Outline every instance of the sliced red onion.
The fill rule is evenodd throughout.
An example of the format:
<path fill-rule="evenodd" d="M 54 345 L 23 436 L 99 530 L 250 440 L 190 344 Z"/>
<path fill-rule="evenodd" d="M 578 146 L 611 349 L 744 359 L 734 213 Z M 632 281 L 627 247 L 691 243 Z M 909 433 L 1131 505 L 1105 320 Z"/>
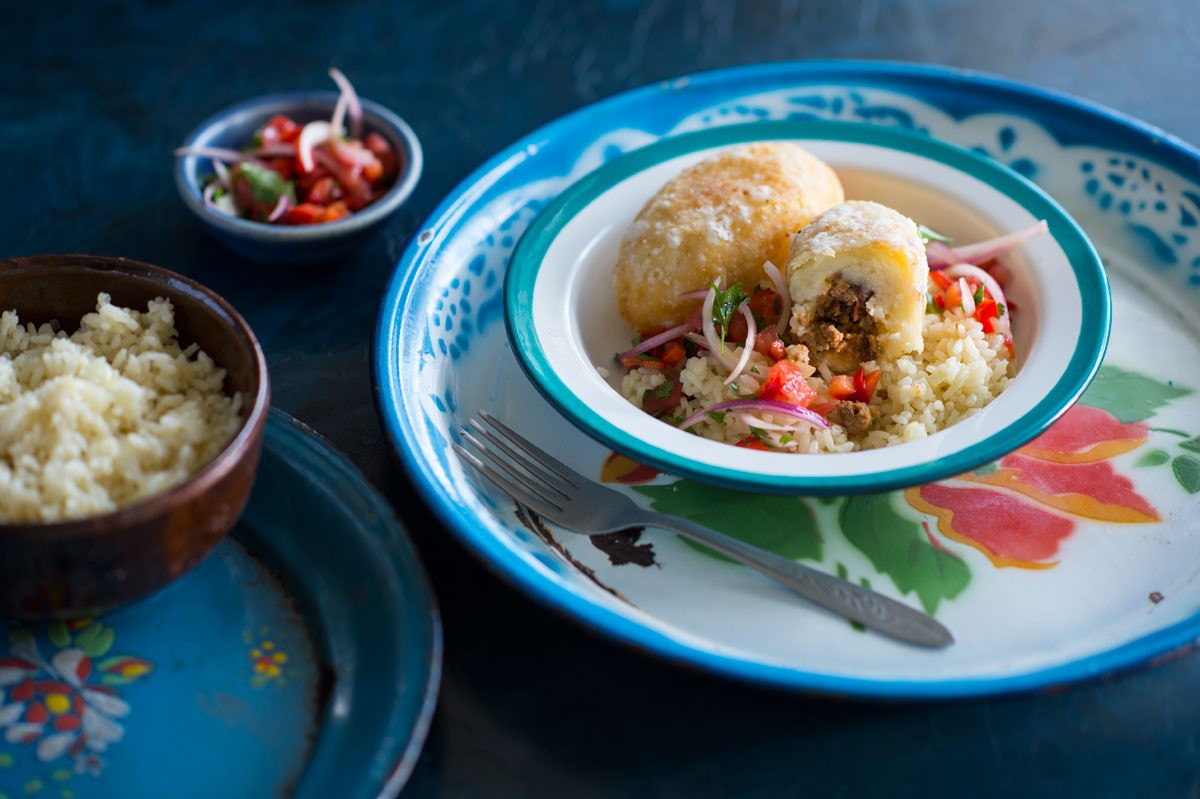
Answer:
<path fill-rule="evenodd" d="M 339 95 L 330 120 L 330 125 L 335 135 L 340 137 L 345 135 L 344 121 L 348 103 L 348 99 L 345 93 Z"/>
<path fill-rule="evenodd" d="M 738 416 L 749 426 L 773 432 L 782 432 L 793 431 L 797 428 L 794 423 L 790 424 L 778 424 L 766 421 L 766 420 L 748 413 L 738 413 Z"/>
<path fill-rule="evenodd" d="M 217 208 L 214 199 L 214 195 L 217 189 L 223 188 L 215 181 L 208 184 L 205 188 L 202 195 L 204 203 L 210 207 Z"/>
<path fill-rule="evenodd" d="M 781 302 L 781 314 L 776 326 L 777 333 L 781 334 L 785 331 L 791 315 L 791 305 L 790 290 L 787 282 L 776 266 L 768 260 L 764 264 L 764 270 L 772 282 L 776 291 L 779 295 Z"/>
<path fill-rule="evenodd" d="M 926 244 L 925 250 L 928 264 L 931 269 L 939 269 L 956 262 L 955 261 L 953 252 L 948 245 L 940 241 L 931 241 Z"/>
<path fill-rule="evenodd" d="M 685 323 L 664 331 L 617 355 L 618 360 L 639 355 L 686 334 L 697 329 L 695 324 Z"/>
<path fill-rule="evenodd" d="M 275 222 L 285 214 L 289 207 L 290 203 L 286 194 L 281 194 L 275 206 L 267 218 L 267 222 Z"/>
<path fill-rule="evenodd" d="M 703 299 L 708 293 L 708 289 L 699 289 L 697 290 L 685 292 L 678 295 L 678 299 Z"/>
<path fill-rule="evenodd" d="M 706 338 L 701 333 L 695 332 L 690 332 L 683 336 L 698 346 L 706 350 L 710 350 L 711 349 Z"/>
<path fill-rule="evenodd" d="M 212 162 L 214 170 L 218 178 L 218 182 L 226 188 L 232 188 L 231 175 L 227 166 L 221 161 L 217 160 Z"/>
<path fill-rule="evenodd" d="M 985 270 L 972 264 L 963 263 L 948 267 L 943 271 L 946 276 L 953 279 L 970 278 L 977 280 L 984 285 L 991 297 L 999 304 L 1006 304 L 1005 296 L 999 282 Z"/>
<path fill-rule="evenodd" d="M 747 323 L 747 338 L 740 357 L 734 368 L 724 381 L 724 385 L 728 385 L 737 379 L 749 362 L 757 332 L 757 327 L 747 301 L 743 301 L 738 307 Z"/>
<path fill-rule="evenodd" d="M 681 422 L 680 429 L 686 429 L 706 418 L 708 414 L 728 410 L 769 413 L 787 416 L 806 422 L 815 427 L 826 430 L 831 426 L 823 417 L 809 409 L 781 401 L 756 399 L 736 399 L 719 403 L 696 413 Z"/>
<path fill-rule="evenodd" d="M 708 347 L 715 358 L 729 371 L 733 370 L 735 363 L 724 352 L 721 340 L 717 337 L 712 312 L 716 294 L 716 288 L 711 286 L 706 295 L 702 310 L 702 328 Z"/>
<path fill-rule="evenodd" d="M 262 146 L 249 152 L 249 154 L 259 158 L 287 158 L 296 156 L 296 149 L 294 144 L 281 142 Z"/>
<path fill-rule="evenodd" d="M 968 316 L 974 313 L 976 306 L 973 295 L 966 281 L 965 277 L 959 277 L 958 282 L 961 298 L 961 305 L 962 309 Z"/>
<path fill-rule="evenodd" d="M 206 186 L 202 194 L 203 200 L 206 206 L 222 214 L 235 217 L 239 215 L 230 195 L 227 193 L 218 198 L 216 195 L 218 190 L 228 190 L 217 181 L 213 181 Z"/>
<path fill-rule="evenodd" d="M 930 268 L 941 269 L 962 262 L 977 265 L 992 259 L 1022 244 L 1029 239 L 1048 231 L 1048 223 L 1044 220 L 1040 220 L 1033 225 L 1020 231 L 957 248 L 950 248 L 943 245 L 937 247 L 938 242 L 931 242 L 926 248 L 927 259 Z"/>
<path fill-rule="evenodd" d="M 332 137 L 330 142 L 338 159 L 349 165 L 367 166 L 376 160 L 376 156 L 370 151 L 363 147 L 352 144 L 342 138 Z"/>
<path fill-rule="evenodd" d="M 251 154 L 227 148 L 207 147 L 179 147 L 172 153 L 177 156 L 190 156 L 203 157 L 218 161 L 236 164 L 240 162 L 247 161 L 259 165 L 263 165 L 262 161 Z"/>
<path fill-rule="evenodd" d="M 361 102 L 353 86 L 343 73 L 336 68 L 331 68 L 328 73 L 338 86 L 341 92 L 340 101 L 342 96 L 346 98 L 346 111 L 349 122 L 349 134 L 351 138 L 360 139 L 362 131 L 362 107 Z"/>
<path fill-rule="evenodd" d="M 297 140 L 297 157 L 303 170 L 307 173 L 311 172 L 315 169 L 314 156 L 317 147 L 329 139 L 332 131 L 331 127 L 328 122 L 320 120 L 307 123 L 302 129 Z"/>

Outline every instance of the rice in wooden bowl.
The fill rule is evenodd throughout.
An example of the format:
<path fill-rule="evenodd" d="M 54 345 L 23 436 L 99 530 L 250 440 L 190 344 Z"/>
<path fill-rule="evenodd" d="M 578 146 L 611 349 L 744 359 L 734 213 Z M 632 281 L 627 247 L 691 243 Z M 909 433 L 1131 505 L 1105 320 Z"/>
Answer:
<path fill-rule="evenodd" d="M 0 553 L 0 614 L 24 618 L 66 617 L 101 612 L 154 592 L 197 565 L 233 527 L 248 498 L 259 456 L 269 400 L 269 383 L 264 356 L 248 325 L 227 302 L 195 282 L 160 268 L 123 259 L 74 255 L 52 255 L 0 260 Z"/>

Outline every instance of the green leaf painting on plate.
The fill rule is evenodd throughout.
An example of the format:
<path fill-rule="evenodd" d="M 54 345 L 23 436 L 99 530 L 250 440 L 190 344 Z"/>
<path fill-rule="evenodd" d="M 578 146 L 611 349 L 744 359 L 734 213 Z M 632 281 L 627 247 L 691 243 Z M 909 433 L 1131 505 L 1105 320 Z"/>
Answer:
<path fill-rule="evenodd" d="M 1160 449 L 1156 449 L 1144 454 L 1136 461 L 1135 466 L 1140 467 L 1149 467 L 1158 466 L 1163 464 L 1170 460 L 1170 456 L 1168 452 Z"/>
<path fill-rule="evenodd" d="M 1157 410 L 1172 400 L 1193 393 L 1190 389 L 1172 384 L 1163 383 L 1136 372 L 1105 364 L 1081 399 L 1082 403 L 1108 411 L 1124 424 L 1143 422 L 1154 416 Z"/>
<path fill-rule="evenodd" d="M 839 505 L 837 521 L 848 542 L 864 554 L 878 573 L 888 576 L 902 593 L 916 593 L 924 609 L 933 614 L 941 602 L 958 596 L 970 581 L 970 570 L 960 558 L 928 541 L 919 522 L 901 513 L 895 506 L 896 493 L 889 494 L 833 498 Z M 792 560 L 821 560 L 824 555 L 824 543 L 817 518 L 805 499 L 782 496 L 755 495 L 707 486 L 686 479 L 663 485 L 642 485 L 633 489 L 650 499 L 652 508 L 659 512 L 685 517 L 743 541 Z M 729 559 L 687 539 L 680 539 L 690 546 L 716 559 Z M 844 564 L 837 564 L 839 574 L 848 573 Z"/>
<path fill-rule="evenodd" d="M 847 539 L 865 555 L 879 572 L 888 575 L 903 593 L 915 592 L 927 612 L 934 613 L 941 602 L 955 597 L 963 591 L 970 581 L 970 571 L 965 562 L 952 553 L 936 546 L 925 536 L 920 523 L 896 510 L 895 501 L 901 494 L 893 493 L 847 497 L 839 512 L 840 526 Z"/>
<path fill-rule="evenodd" d="M 1191 495 L 1200 492 L 1200 460 L 1190 455 L 1182 455 L 1175 458 L 1172 464 L 1172 472 L 1180 486 Z"/>
<path fill-rule="evenodd" d="M 756 495 L 708 486 L 688 480 L 678 480 L 666 485 L 639 485 L 634 490 L 650 498 L 653 509 L 659 512 L 689 519 L 750 544 L 792 560 L 820 560 L 823 556 L 823 541 L 813 512 L 803 500 L 785 496 Z M 689 545 L 707 554 L 723 560 L 727 558 L 687 539 L 682 539 Z"/>

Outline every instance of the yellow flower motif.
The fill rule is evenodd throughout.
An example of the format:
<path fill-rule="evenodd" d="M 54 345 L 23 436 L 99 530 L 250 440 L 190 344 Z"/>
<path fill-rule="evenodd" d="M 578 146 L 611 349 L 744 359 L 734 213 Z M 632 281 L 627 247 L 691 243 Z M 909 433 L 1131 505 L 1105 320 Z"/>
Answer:
<path fill-rule="evenodd" d="M 258 631 L 258 640 L 257 645 L 250 647 L 249 656 L 252 662 L 253 676 L 252 681 L 253 687 L 260 688 L 270 682 L 282 682 L 285 676 L 282 668 L 288 661 L 288 655 L 279 649 L 277 642 L 268 637 L 269 630 L 262 628 Z M 248 645 L 254 642 L 256 636 L 247 634 L 243 636 Z"/>
<path fill-rule="evenodd" d="M 68 712 L 72 709 L 71 701 L 66 695 L 57 693 L 47 695 L 44 699 L 44 703 L 48 711 L 55 715 L 61 715 Z"/>

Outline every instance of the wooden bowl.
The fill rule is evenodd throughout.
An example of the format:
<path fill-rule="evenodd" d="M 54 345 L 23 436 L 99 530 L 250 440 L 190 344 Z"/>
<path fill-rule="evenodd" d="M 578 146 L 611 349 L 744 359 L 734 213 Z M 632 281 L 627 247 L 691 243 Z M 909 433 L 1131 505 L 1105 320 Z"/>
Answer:
<path fill-rule="evenodd" d="M 265 357 L 249 325 L 224 299 L 193 281 L 162 268 L 121 258 L 85 255 L 43 255 L 0 260 L 0 310 L 17 310 L 22 322 L 44 323 L 56 319 L 67 327 L 95 308 L 98 293 L 108 293 L 115 305 L 145 309 L 148 301 L 160 296 L 172 301 L 181 346 L 195 343 L 226 371 L 225 392 L 244 394 L 243 422 L 230 443 L 205 467 L 171 490 L 97 516 L 56 523 L 0 523 L 0 615 L 26 619 L 64 618 L 98 614 L 157 591 L 199 564 L 232 529 L 247 502 L 259 461 L 269 404 L 269 379 Z"/>

